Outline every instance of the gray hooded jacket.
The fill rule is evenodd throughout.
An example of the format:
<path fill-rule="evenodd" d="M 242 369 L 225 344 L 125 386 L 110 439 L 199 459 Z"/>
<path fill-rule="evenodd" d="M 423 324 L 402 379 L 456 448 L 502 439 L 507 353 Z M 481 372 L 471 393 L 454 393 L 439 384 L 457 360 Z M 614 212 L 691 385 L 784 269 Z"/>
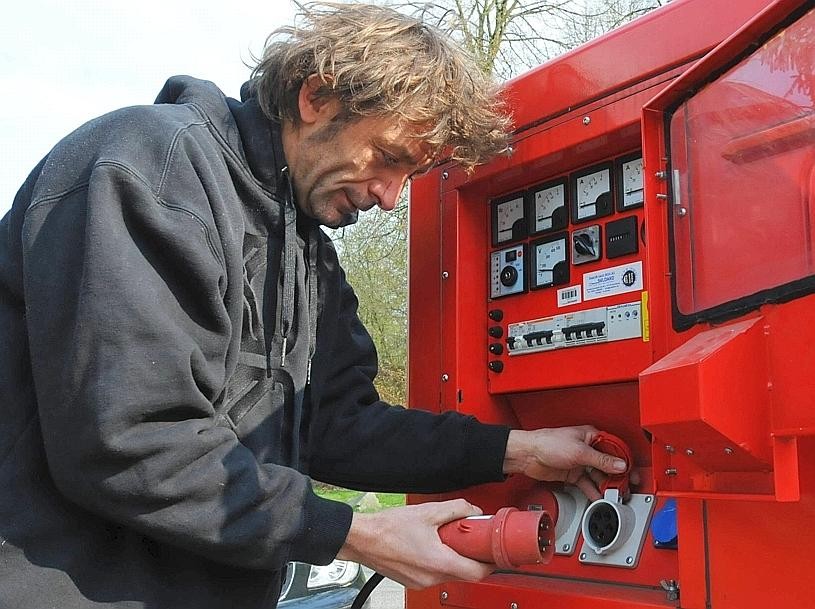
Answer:
<path fill-rule="evenodd" d="M 321 499 L 312 491 L 310 478 L 359 489 L 440 492 L 500 478 L 508 430 L 453 413 L 439 415 L 382 404 L 375 390 L 376 352 L 356 313 L 357 302 L 328 239 L 310 220 L 297 220 L 277 124 L 265 118 L 249 89 L 243 102 L 226 98 L 213 84 L 186 77 L 170 78 L 153 106 L 126 108 L 89 122 L 60 142 L 32 172 L 0 226 L 0 485 L 0 608 L 250 609 L 276 606 L 281 568 L 290 560 L 327 564 L 343 544 L 352 516 L 349 506 Z"/>

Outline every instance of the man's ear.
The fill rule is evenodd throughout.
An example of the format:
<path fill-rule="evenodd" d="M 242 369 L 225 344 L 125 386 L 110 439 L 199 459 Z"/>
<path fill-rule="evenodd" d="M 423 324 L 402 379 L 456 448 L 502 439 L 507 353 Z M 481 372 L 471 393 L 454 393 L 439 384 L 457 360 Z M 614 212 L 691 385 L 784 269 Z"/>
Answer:
<path fill-rule="evenodd" d="M 298 98 L 298 104 L 301 122 L 309 125 L 331 119 L 339 112 L 340 104 L 336 97 L 317 94 L 319 90 L 324 83 L 318 75 L 313 74 L 307 78 L 302 83 Z"/>

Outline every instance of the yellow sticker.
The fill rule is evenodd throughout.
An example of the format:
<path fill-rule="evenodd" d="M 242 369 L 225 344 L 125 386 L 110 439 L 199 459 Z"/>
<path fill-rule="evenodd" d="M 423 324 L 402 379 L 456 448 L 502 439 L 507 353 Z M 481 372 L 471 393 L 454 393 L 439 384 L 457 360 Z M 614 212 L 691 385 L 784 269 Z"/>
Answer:
<path fill-rule="evenodd" d="M 648 304 L 648 292 L 644 290 L 641 294 L 641 312 L 642 334 L 642 338 L 643 342 L 650 342 L 650 318 Z"/>

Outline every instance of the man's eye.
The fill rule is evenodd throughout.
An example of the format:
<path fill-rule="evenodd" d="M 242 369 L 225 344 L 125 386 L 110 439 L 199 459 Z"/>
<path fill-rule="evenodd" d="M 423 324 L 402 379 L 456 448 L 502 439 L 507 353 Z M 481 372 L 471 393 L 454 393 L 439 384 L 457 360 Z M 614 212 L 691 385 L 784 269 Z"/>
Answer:
<path fill-rule="evenodd" d="M 381 153 L 384 161 L 387 165 L 394 166 L 399 164 L 399 159 L 395 156 L 381 149 Z"/>

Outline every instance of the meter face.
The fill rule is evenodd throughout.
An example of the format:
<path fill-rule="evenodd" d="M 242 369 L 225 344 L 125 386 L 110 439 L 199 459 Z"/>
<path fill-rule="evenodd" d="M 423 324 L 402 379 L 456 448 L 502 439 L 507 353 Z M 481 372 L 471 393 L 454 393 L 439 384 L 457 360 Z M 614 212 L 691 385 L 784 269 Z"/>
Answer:
<path fill-rule="evenodd" d="M 524 199 L 523 193 L 516 194 L 501 198 L 492 202 L 492 239 L 494 245 L 515 241 L 526 236 L 527 230 Z"/>
<path fill-rule="evenodd" d="M 565 233 L 533 242 L 531 249 L 532 253 L 531 272 L 531 287 L 534 289 L 569 283 L 569 271 L 567 237 Z"/>
<path fill-rule="evenodd" d="M 643 205 L 644 199 L 643 162 L 641 157 L 638 152 L 636 157 L 626 157 L 618 161 L 618 179 L 620 184 L 618 198 L 618 210 L 623 211 Z"/>
<path fill-rule="evenodd" d="M 551 232 L 565 229 L 568 222 L 566 191 L 566 179 L 555 182 L 551 182 L 532 189 L 531 195 L 532 208 L 530 212 L 530 216 L 532 223 L 532 234 Z"/>
<path fill-rule="evenodd" d="M 612 212 L 612 187 L 611 183 L 612 165 L 607 163 L 576 174 L 572 178 L 572 217 L 574 222 L 580 222 L 608 215 Z"/>

